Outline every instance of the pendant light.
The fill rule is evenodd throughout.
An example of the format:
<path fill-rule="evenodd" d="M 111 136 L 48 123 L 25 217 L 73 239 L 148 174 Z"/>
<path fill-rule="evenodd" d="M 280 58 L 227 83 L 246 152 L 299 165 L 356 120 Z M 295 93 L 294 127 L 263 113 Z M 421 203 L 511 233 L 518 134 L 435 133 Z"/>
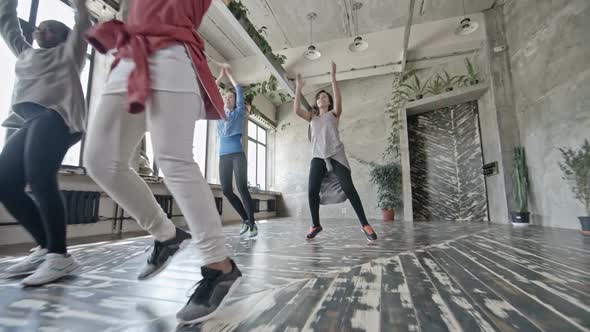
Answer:
<path fill-rule="evenodd" d="M 310 45 L 306 51 L 304 53 L 304 57 L 309 60 L 313 61 L 318 59 L 321 57 L 321 53 L 313 44 L 313 21 L 317 18 L 317 14 L 313 12 L 307 15 L 307 18 L 310 22 Z"/>
<path fill-rule="evenodd" d="M 353 24 L 355 28 L 355 32 L 356 36 L 353 41 L 348 47 L 351 52 L 361 52 L 366 50 L 369 46 L 367 42 L 363 40 L 363 38 L 359 35 L 358 20 L 358 9 L 362 8 L 363 4 L 359 2 L 352 2 L 352 14 Z"/>
<path fill-rule="evenodd" d="M 473 21 L 468 17 L 466 17 L 465 2 L 465 0 L 462 0 L 463 8 L 463 18 L 460 22 L 460 23 L 455 32 L 456 35 L 460 36 L 464 36 L 472 33 L 476 31 L 477 30 L 479 25 L 478 22 Z"/>

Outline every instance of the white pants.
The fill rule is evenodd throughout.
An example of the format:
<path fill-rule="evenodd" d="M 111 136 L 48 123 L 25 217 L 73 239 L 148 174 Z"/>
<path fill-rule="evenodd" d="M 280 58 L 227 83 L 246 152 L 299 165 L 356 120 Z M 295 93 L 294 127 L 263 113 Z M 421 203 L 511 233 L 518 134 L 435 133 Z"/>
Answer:
<path fill-rule="evenodd" d="M 145 112 L 138 114 L 127 113 L 126 94 L 109 94 L 103 95 L 99 106 L 90 119 L 84 154 L 85 165 L 90 176 L 147 231 L 161 242 L 175 237 L 175 227 L 158 204 L 148 186 L 130 166 L 130 161 L 136 147 L 140 142 L 146 131 L 150 131 L 156 162 L 166 176 L 164 180 L 185 218 L 199 250 L 203 265 L 222 261 L 228 256 L 222 231 L 221 219 L 217 211 L 212 193 L 198 166 L 193 158 L 193 144 L 195 124 L 204 111 L 203 102 L 199 94 L 157 91 L 153 91 Z"/>

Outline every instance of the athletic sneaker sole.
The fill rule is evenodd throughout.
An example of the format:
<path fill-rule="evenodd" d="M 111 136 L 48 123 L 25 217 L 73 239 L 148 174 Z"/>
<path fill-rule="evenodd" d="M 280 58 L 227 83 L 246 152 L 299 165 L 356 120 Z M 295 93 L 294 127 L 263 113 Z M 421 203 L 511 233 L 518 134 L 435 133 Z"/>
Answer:
<path fill-rule="evenodd" d="M 80 263 L 75 262 L 77 263 L 72 263 L 68 268 L 61 273 L 57 275 L 53 278 L 47 281 L 40 283 L 29 283 L 22 281 L 21 280 L 21 285 L 24 287 L 38 287 L 46 285 L 57 281 L 67 276 L 72 275 L 78 275 L 80 271 L 81 267 Z"/>
<path fill-rule="evenodd" d="M 37 269 L 33 270 L 20 272 L 15 272 L 9 273 L 11 272 L 6 272 L 4 275 L 5 278 L 14 278 L 27 276 L 33 274 L 36 270 Z"/>
<path fill-rule="evenodd" d="M 242 277 L 238 277 L 231 287 L 230 288 L 228 292 L 220 304 L 214 311 L 207 315 L 193 320 L 187 321 L 186 321 L 179 319 L 178 320 L 181 325 L 187 325 L 200 323 L 206 321 L 210 319 L 224 306 L 226 302 L 231 296 L 239 287 L 240 284 L 242 280 Z"/>
<path fill-rule="evenodd" d="M 160 267 L 150 274 L 142 278 L 138 277 L 137 279 L 143 281 L 148 280 L 154 277 L 160 273 L 173 261 L 174 257 L 175 257 L 189 245 L 192 238 L 188 238 L 179 244 L 179 248 L 176 252 L 175 254 L 168 258 L 166 262 L 160 266 Z"/>

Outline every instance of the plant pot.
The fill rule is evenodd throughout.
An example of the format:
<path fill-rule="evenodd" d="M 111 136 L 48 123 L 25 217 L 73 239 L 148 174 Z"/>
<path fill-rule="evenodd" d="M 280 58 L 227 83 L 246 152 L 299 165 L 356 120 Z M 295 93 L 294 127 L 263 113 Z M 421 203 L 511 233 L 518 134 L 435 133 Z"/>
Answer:
<path fill-rule="evenodd" d="M 416 95 L 416 99 L 419 100 L 423 98 L 425 96 L 422 94 L 418 94 L 420 95 Z"/>
<path fill-rule="evenodd" d="M 453 87 L 448 87 L 444 90 L 448 92 L 450 91 L 453 91 Z"/>
<path fill-rule="evenodd" d="M 578 217 L 580 221 L 581 227 L 581 232 L 585 235 L 590 236 L 590 216 L 587 216 L 583 217 Z"/>
<path fill-rule="evenodd" d="M 513 225 L 518 226 L 525 226 L 529 225 L 530 219 L 530 212 L 511 212 L 512 222 Z"/>
<path fill-rule="evenodd" d="M 383 209 L 382 211 L 383 217 L 383 221 L 394 221 L 395 219 L 395 210 L 393 209 Z"/>

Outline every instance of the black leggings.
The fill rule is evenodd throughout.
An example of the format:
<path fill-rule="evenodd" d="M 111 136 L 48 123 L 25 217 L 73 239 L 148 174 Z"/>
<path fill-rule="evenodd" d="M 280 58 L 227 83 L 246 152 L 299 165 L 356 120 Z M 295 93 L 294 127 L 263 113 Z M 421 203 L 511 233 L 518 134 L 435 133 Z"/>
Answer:
<path fill-rule="evenodd" d="M 314 228 L 320 226 L 319 215 L 321 183 L 327 173 L 326 163 L 324 159 L 317 158 L 313 158 L 311 162 L 308 191 L 309 204 Z M 330 159 L 334 172 L 337 177 L 344 192 L 351 203 L 359 219 L 362 226 L 369 225 L 359 196 L 353 183 L 349 169 L 335 160 Z"/>
<path fill-rule="evenodd" d="M 255 223 L 254 214 L 254 204 L 248 189 L 247 178 L 247 161 L 244 152 L 240 152 L 238 153 L 233 153 L 221 156 L 219 166 L 220 180 L 224 196 L 228 199 L 231 204 L 241 217 L 243 221 L 247 221 L 251 224 Z M 236 185 L 242 199 L 242 202 L 233 191 L 233 176 L 234 172 L 236 179 Z"/>
<path fill-rule="evenodd" d="M 25 121 L 25 125 L 8 139 L 0 155 L 0 201 L 14 218 L 26 229 L 40 246 L 47 249 L 51 253 L 66 254 L 66 227 L 67 223 L 64 203 L 58 185 L 57 174 L 67 150 L 80 139 L 80 134 L 70 134 L 69 130 L 61 116 L 54 111 L 48 110 L 34 104 L 27 104 L 27 108 L 31 116 Z M 27 183 L 30 187 L 32 197 L 24 191 Z"/>

